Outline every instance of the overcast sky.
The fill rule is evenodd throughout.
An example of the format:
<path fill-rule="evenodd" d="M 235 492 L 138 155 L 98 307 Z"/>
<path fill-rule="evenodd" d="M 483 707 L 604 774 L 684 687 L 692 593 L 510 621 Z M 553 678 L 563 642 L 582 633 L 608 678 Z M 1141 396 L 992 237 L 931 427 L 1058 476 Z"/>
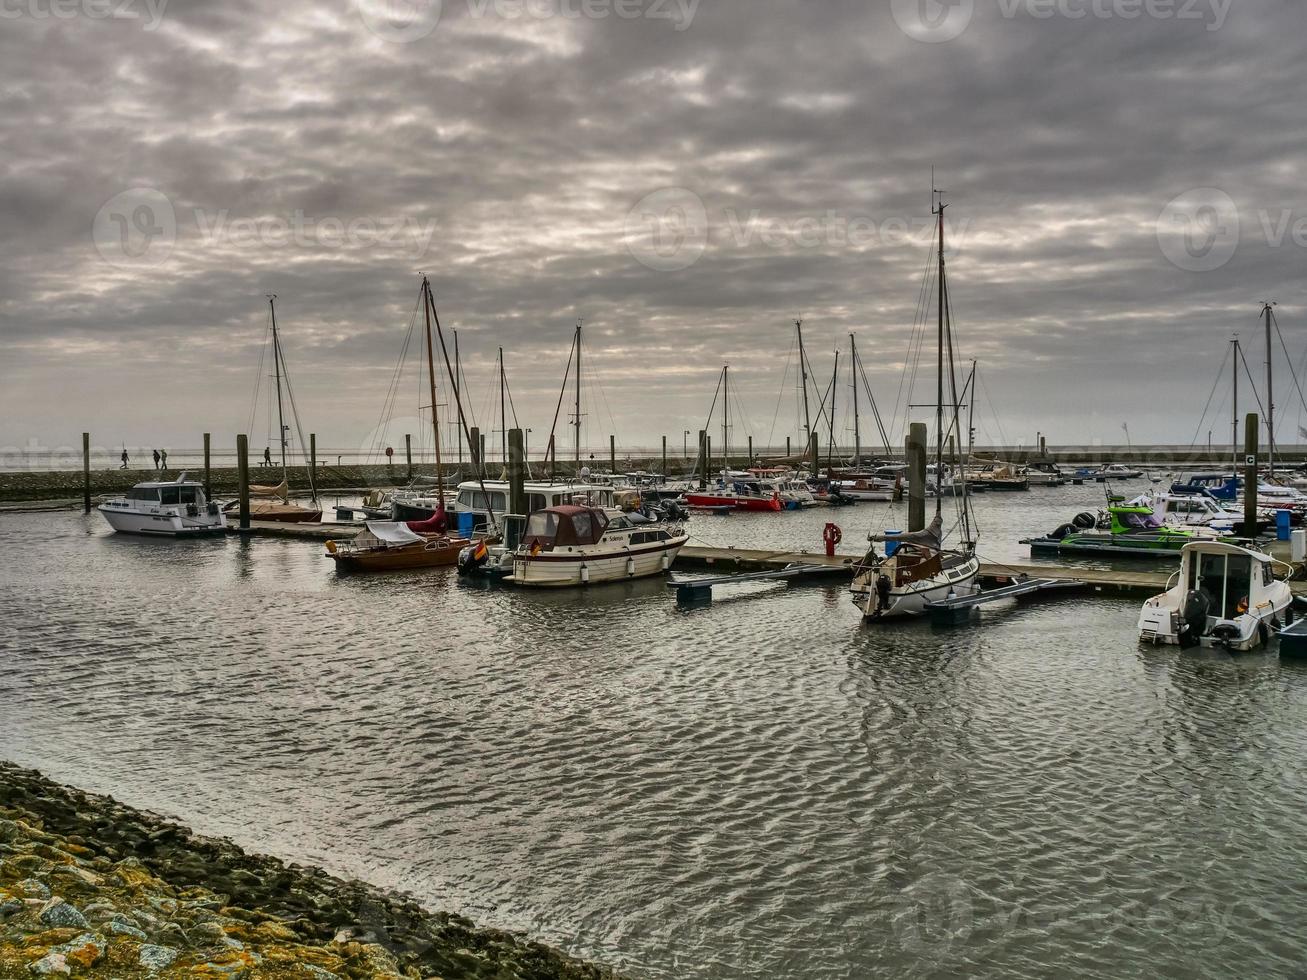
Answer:
<path fill-rule="evenodd" d="M 1230 429 L 1226 380 L 1199 424 L 1233 330 L 1244 334 L 1250 367 L 1261 377 L 1260 302 L 1272 299 L 1293 361 L 1307 353 L 1307 197 L 1301 164 L 1307 141 L 1307 6 L 1299 0 L 790 0 L 327 0 L 257 3 L 234 0 L 0 0 L 0 327 L 4 333 L 0 446 L 67 444 L 89 428 L 98 444 L 195 446 L 206 429 L 223 445 L 247 427 L 272 291 L 303 425 L 332 448 L 369 444 L 417 301 L 420 272 L 430 274 L 443 327 L 458 330 L 472 409 L 485 423 L 501 344 L 518 416 L 540 446 L 549 428 L 576 318 L 586 321 L 587 442 L 650 445 L 702 426 L 722 364 L 729 362 L 743 416 L 732 438 L 779 442 L 797 430 L 792 321 L 800 316 L 822 389 L 841 348 L 840 406 L 849 404 L 848 333 L 856 334 L 870 385 L 897 444 L 906 418 L 900 384 L 930 243 L 931 167 L 947 193 L 951 288 L 962 357 L 979 359 L 984 387 L 976 408 L 980 437 L 1120 442 L 1125 421 L 1135 442 L 1223 439 Z M 1285 442 L 1306 412 L 1283 364 L 1277 396 Z M 419 389 L 412 356 L 393 414 L 416 415 Z M 262 413 L 251 438 L 268 441 Z"/>

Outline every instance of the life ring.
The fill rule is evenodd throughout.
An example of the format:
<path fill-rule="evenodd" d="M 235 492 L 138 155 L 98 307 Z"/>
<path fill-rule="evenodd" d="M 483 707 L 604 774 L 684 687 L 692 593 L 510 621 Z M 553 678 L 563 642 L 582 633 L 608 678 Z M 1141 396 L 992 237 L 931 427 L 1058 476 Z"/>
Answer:
<path fill-rule="evenodd" d="M 827 523 L 823 532 L 823 538 L 824 542 L 830 545 L 838 545 L 842 540 L 842 531 L 840 527 L 833 523 Z"/>

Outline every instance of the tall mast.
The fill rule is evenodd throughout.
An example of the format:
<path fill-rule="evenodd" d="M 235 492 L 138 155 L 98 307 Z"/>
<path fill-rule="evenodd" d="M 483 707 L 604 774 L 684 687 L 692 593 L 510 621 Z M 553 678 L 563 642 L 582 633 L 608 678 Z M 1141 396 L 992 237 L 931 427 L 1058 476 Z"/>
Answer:
<path fill-rule="evenodd" d="M 722 425 L 723 439 L 722 443 L 723 461 L 723 487 L 725 485 L 729 471 L 729 450 L 728 446 L 729 434 L 729 366 L 724 364 L 723 371 L 723 420 Z"/>
<path fill-rule="evenodd" d="M 1273 381 L 1272 310 L 1275 303 L 1265 302 L 1262 310 L 1265 317 L 1265 326 L 1267 349 L 1266 371 L 1267 397 L 1265 409 L 1268 435 L 1268 476 L 1274 479 L 1275 471 L 1275 441 L 1273 420 L 1274 416 L 1273 391 Z"/>
<path fill-rule="evenodd" d="M 939 204 L 933 211 L 938 217 L 938 339 L 937 372 L 936 463 L 937 498 L 937 515 L 942 514 L 943 482 L 944 355 L 945 285 L 944 234 L 944 210 L 946 206 L 942 200 L 942 192 L 936 189 L 935 194 L 939 196 Z"/>
<path fill-rule="evenodd" d="M 581 452 L 581 346 L 583 321 L 578 319 L 576 329 L 576 373 L 575 396 L 575 460 L 578 477 L 580 468 Z"/>
<path fill-rule="evenodd" d="M 802 321 L 796 319 L 795 323 L 798 340 L 804 411 L 804 424 L 805 438 L 808 444 L 803 451 L 805 456 L 811 444 L 812 437 L 805 355 L 802 334 Z M 814 456 L 812 463 L 812 478 L 816 480 L 818 469 L 818 461 Z"/>
<path fill-rule="evenodd" d="M 838 348 L 835 352 L 835 361 L 831 386 L 831 402 L 829 422 L 829 431 L 827 465 L 827 478 L 830 479 L 830 474 L 835 445 L 835 424 L 836 402 L 838 383 L 838 371 L 839 353 Z"/>
<path fill-rule="evenodd" d="M 424 276 L 422 286 L 424 301 L 425 331 L 430 395 L 431 401 L 438 495 L 441 509 L 443 508 L 444 490 L 441 455 L 441 443 L 439 429 L 439 420 L 431 327 L 431 310 L 434 305 L 434 300 L 431 293 L 428 279 Z"/>
<path fill-rule="evenodd" d="M 501 457 L 504 463 L 507 464 L 507 420 L 505 410 L 505 377 L 503 351 L 502 346 L 498 348 L 499 366 L 500 396 L 501 440 Z"/>
<path fill-rule="evenodd" d="M 1233 390 L 1232 427 L 1232 458 L 1233 472 L 1237 479 L 1239 466 L 1238 462 L 1239 450 L 1239 420 L 1238 401 L 1239 379 L 1238 364 L 1240 356 L 1240 346 L 1237 333 L 1231 341 L 1233 350 L 1232 365 Z"/>
<path fill-rule="evenodd" d="M 859 416 L 857 362 L 856 340 L 854 334 L 850 333 L 851 355 L 850 367 L 853 393 L 854 445 L 853 467 L 857 468 L 860 455 L 860 429 Z"/>
<path fill-rule="evenodd" d="M 275 294 L 268 294 L 271 315 L 274 353 L 274 370 L 276 382 L 280 448 L 280 452 L 284 479 L 287 471 L 287 448 L 286 427 L 284 423 L 281 384 L 281 354 L 278 331 L 275 315 Z"/>
<path fill-rule="evenodd" d="M 453 389 L 457 404 L 458 418 L 458 461 L 460 470 L 463 462 L 463 433 L 464 419 L 461 401 L 461 365 L 459 351 L 459 346 L 457 330 L 453 330 L 453 334 L 455 358 Z"/>

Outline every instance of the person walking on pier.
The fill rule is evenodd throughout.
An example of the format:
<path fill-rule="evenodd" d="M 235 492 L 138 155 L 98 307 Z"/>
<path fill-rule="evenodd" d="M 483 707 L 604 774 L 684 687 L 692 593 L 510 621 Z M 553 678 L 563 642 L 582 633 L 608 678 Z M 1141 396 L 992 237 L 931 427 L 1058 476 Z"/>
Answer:
<path fill-rule="evenodd" d="M 121 469 L 128 469 L 129 463 L 129 456 L 124 446 L 121 456 Z"/>
<path fill-rule="evenodd" d="M 270 450 L 270 446 L 265 446 L 262 465 L 265 467 L 271 467 L 273 464 Z"/>
<path fill-rule="evenodd" d="M 160 450 L 160 455 L 161 459 L 160 466 L 160 470 L 162 471 L 166 470 L 167 466 L 167 454 L 166 450 Z"/>
<path fill-rule="evenodd" d="M 153 457 L 154 467 L 157 471 L 160 467 L 160 452 L 156 448 L 153 452 Z"/>

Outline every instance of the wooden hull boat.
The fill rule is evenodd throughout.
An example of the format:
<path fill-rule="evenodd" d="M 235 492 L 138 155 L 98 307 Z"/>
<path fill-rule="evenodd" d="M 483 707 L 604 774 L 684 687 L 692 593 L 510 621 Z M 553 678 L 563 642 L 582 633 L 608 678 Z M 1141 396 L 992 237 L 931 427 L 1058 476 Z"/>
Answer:
<path fill-rule="evenodd" d="M 406 524 L 386 522 L 369 522 L 366 529 L 353 542 L 341 543 L 329 540 L 326 544 L 327 556 L 335 561 L 338 572 L 384 572 L 439 567 L 452 567 L 457 563 L 460 552 L 470 544 L 468 539 L 440 534 L 423 535 L 413 531 Z"/>
<path fill-rule="evenodd" d="M 264 522 L 285 523 L 321 522 L 322 512 L 320 506 L 305 507 L 292 503 L 274 500 L 251 500 L 249 507 L 250 519 Z M 239 515 L 239 501 L 233 501 L 223 509 L 229 518 Z"/>

